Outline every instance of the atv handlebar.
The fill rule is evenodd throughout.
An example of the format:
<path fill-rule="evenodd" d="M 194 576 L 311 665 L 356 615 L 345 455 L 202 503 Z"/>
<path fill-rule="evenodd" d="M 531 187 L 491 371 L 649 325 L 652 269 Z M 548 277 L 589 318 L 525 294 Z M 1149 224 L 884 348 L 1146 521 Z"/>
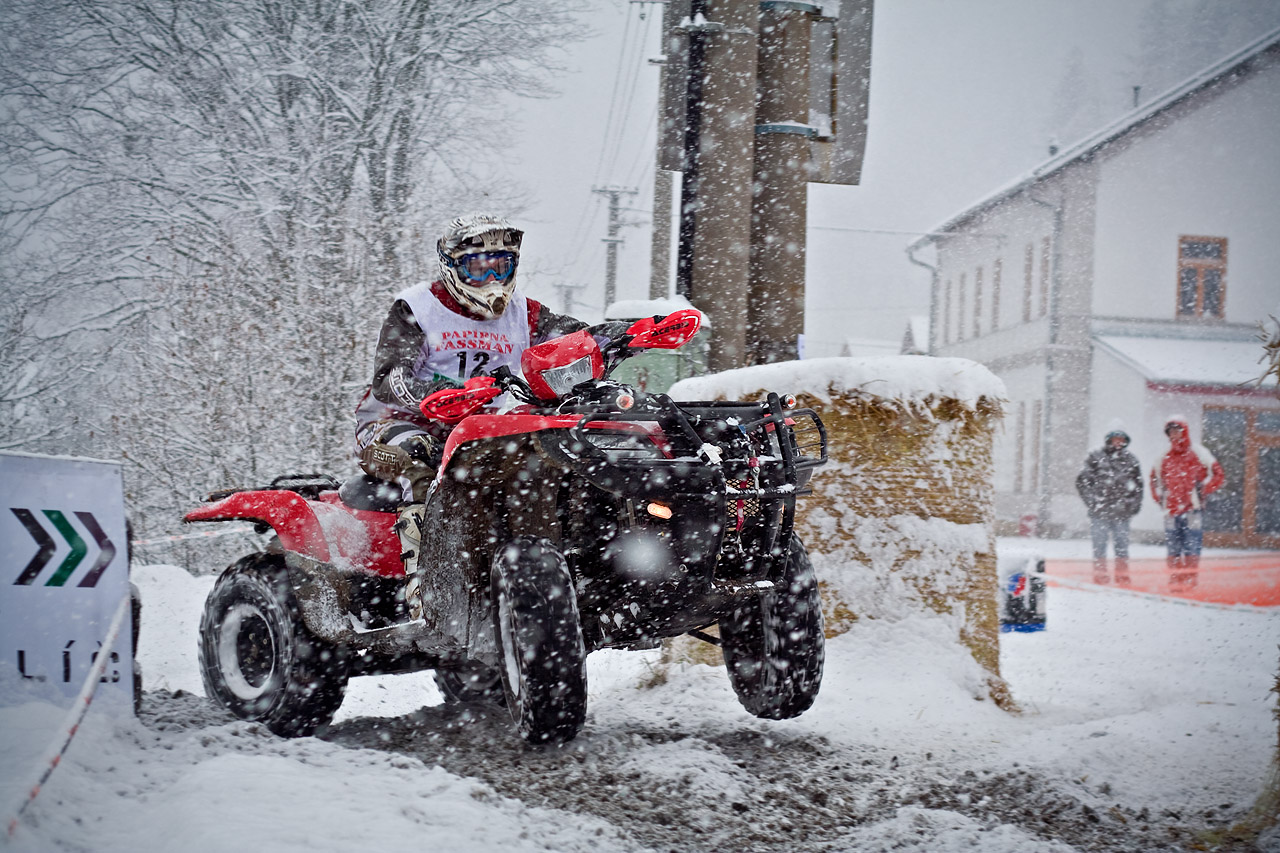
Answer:
<path fill-rule="evenodd" d="M 589 328 L 583 342 L 575 342 L 572 356 L 562 355 L 568 347 L 564 345 L 550 357 L 568 359 L 588 352 L 596 364 L 591 380 L 602 381 L 625 359 L 645 349 L 676 349 L 688 342 L 701 327 L 702 315 L 695 309 L 682 309 L 668 315 L 643 318 L 624 328 L 620 322 L 607 322 Z M 491 374 L 474 376 L 466 380 L 460 388 L 447 388 L 429 395 L 420 402 L 419 408 L 424 417 L 450 425 L 456 424 L 507 392 L 527 403 L 547 405 L 557 400 L 541 398 L 527 380 L 512 373 L 505 364 Z M 611 336 L 601 345 L 594 341 L 597 332 Z M 546 347 L 548 342 L 526 352 L 526 359 L 533 350 Z M 557 340 L 566 340 L 583 332 L 576 332 Z M 560 364 L 551 364 L 544 369 L 560 369 Z M 568 398 L 571 394 L 561 394 L 560 399 Z"/>

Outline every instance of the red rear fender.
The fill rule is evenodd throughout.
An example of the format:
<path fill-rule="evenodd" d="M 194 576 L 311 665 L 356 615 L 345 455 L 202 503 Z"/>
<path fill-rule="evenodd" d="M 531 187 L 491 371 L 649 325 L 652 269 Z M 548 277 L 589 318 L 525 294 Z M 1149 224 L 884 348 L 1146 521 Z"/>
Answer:
<path fill-rule="evenodd" d="M 194 509 L 184 516 L 185 522 L 208 521 L 249 520 L 269 524 L 276 532 L 284 548 L 326 562 L 330 561 L 330 550 L 324 532 L 313 509 L 303 497 L 295 492 L 284 490 L 238 492 L 220 500 Z"/>

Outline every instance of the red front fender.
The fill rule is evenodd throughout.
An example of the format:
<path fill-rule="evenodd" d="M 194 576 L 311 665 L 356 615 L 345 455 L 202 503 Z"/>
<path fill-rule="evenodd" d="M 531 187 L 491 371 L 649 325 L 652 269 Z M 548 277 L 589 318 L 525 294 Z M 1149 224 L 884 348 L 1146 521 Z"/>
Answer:
<path fill-rule="evenodd" d="M 572 427 L 582 420 L 582 415 L 547 415 L 514 412 L 503 414 L 475 414 L 466 418 L 452 430 L 445 444 L 437 477 L 443 476 L 449 461 L 459 445 L 476 440 L 533 433 L 537 431 Z"/>
<path fill-rule="evenodd" d="M 295 492 L 286 490 L 241 491 L 191 511 L 184 516 L 184 522 L 243 520 L 259 521 L 270 525 L 276 532 L 284 548 L 327 563 L 330 559 L 330 552 L 324 531 L 313 509 L 303 497 Z"/>

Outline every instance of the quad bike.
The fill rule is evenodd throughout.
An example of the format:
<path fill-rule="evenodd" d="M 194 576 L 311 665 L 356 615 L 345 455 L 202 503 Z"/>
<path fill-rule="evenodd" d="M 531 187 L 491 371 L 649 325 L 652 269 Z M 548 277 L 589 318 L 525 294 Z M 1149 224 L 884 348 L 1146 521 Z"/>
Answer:
<path fill-rule="evenodd" d="M 200 629 L 200 662 L 207 694 L 241 718 L 261 721 L 280 736 L 305 736 L 330 723 L 352 676 L 432 669 L 445 701 L 505 704 L 522 736 L 531 742 L 571 740 L 585 723 L 587 654 L 596 648 L 653 649 L 664 638 L 687 634 L 720 645 L 739 701 L 750 713 L 773 720 L 794 717 L 810 707 L 820 687 L 825 640 L 816 578 L 793 526 L 797 499 L 826 457 L 826 432 L 817 414 L 771 392 L 765 402 L 675 402 L 667 395 L 642 393 L 606 378 L 622 360 L 647 348 L 679 348 L 697 332 L 702 315 L 687 310 L 614 327 L 602 345 L 587 329 L 527 349 L 519 377 L 504 369 L 429 396 L 420 406 L 426 417 L 454 425 L 426 502 L 423 617 L 408 618 L 396 521 L 402 489 L 363 475 L 341 484 L 324 474 L 280 477 L 267 488 L 219 491 L 185 521 L 249 520 L 274 536 L 265 552 L 248 555 L 224 571 L 208 597 Z M 499 414 L 482 409 L 503 393 L 522 402 Z"/>

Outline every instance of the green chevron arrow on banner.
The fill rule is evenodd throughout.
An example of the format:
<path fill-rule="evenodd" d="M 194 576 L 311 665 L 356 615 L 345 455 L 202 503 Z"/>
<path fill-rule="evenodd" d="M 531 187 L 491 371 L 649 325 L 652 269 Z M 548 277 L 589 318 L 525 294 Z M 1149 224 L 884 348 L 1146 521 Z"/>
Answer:
<path fill-rule="evenodd" d="M 41 510 L 70 547 L 69 552 L 45 586 L 60 587 L 65 585 L 85 559 L 90 545 L 79 534 L 66 515 L 59 510 Z M 33 585 L 56 552 L 56 542 L 36 519 L 32 510 L 21 508 L 10 509 L 40 548 L 16 580 L 15 585 Z M 95 587 L 106 572 L 118 550 L 92 512 L 78 510 L 75 514 L 98 548 L 98 558 L 78 583 L 78 587 Z"/>
<path fill-rule="evenodd" d="M 87 553 L 87 546 L 65 517 L 62 512 L 55 510 L 43 510 L 44 513 L 71 547 L 71 551 L 45 586 L 63 586 Z"/>

